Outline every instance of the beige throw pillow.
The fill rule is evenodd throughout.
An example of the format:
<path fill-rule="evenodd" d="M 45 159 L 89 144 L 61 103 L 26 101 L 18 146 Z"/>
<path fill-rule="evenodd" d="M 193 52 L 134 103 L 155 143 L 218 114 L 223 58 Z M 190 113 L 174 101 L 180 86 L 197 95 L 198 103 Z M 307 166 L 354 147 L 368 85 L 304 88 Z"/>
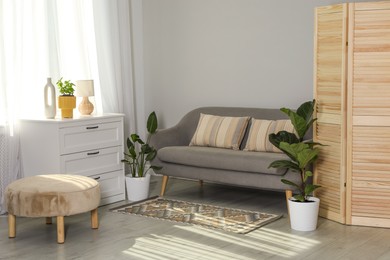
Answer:
<path fill-rule="evenodd" d="M 277 148 L 271 143 L 269 141 L 269 135 L 272 133 L 277 133 L 282 130 L 290 132 L 295 132 L 294 127 L 290 120 L 269 120 L 251 119 L 251 125 L 246 144 L 244 151 L 254 151 L 277 152 L 281 153 L 282 151 Z"/>
<path fill-rule="evenodd" d="M 249 117 L 225 117 L 205 114 L 201 113 L 197 128 L 193 137 L 190 143 L 190 146 L 206 146 L 223 148 L 227 148 L 231 149 L 238 150 L 243 138 L 247 125 L 248 125 Z"/>

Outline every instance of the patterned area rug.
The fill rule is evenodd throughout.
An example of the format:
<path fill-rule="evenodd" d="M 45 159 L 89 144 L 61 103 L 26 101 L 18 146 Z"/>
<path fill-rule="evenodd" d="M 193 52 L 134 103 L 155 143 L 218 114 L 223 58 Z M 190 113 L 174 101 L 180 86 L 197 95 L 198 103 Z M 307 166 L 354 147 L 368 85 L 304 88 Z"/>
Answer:
<path fill-rule="evenodd" d="M 126 205 L 111 209 L 111 211 L 126 214 L 139 215 L 149 217 L 177 222 L 198 225 L 208 228 L 217 229 L 237 233 L 244 234 L 278 219 L 282 216 L 280 215 L 270 214 L 266 213 L 227 208 L 210 205 L 189 202 L 155 197 L 150 199 Z"/>

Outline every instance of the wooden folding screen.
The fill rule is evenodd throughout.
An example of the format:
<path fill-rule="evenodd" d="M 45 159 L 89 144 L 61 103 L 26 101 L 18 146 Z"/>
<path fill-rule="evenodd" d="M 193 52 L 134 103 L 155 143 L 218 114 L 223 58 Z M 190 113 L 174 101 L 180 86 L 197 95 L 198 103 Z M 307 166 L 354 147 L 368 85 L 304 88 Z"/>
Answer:
<path fill-rule="evenodd" d="M 341 4 L 327 7 L 321 7 L 316 9 L 315 18 L 314 79 L 314 95 L 317 102 L 316 111 L 317 122 L 314 129 L 314 140 L 323 144 L 320 160 L 316 166 L 315 171 L 315 182 L 322 186 L 315 195 L 321 199 L 320 208 L 320 215 L 327 218 L 340 222 L 345 223 L 345 200 L 346 196 L 345 192 L 346 172 L 345 166 L 346 152 L 346 138 L 345 134 L 346 130 L 346 89 L 347 29 L 347 4 Z"/>
<path fill-rule="evenodd" d="M 390 1 L 385 2 L 359 3 L 349 4 L 349 38 L 350 44 L 348 54 L 349 59 L 348 74 L 348 140 L 347 149 L 348 153 L 347 164 L 347 192 L 348 196 L 347 211 L 347 223 L 360 225 L 379 226 L 385 226 L 390 227 Z"/>
<path fill-rule="evenodd" d="M 349 224 L 390 227 L 390 1 L 384 2 L 356 3 L 337 5 L 329 7 L 321 7 L 316 9 L 315 65 L 314 90 L 317 101 L 316 115 L 318 119 L 314 132 L 314 139 L 326 145 L 322 150 L 321 159 L 315 168 L 316 182 L 323 186 L 316 194 L 321 200 L 320 215 L 330 219 Z"/>

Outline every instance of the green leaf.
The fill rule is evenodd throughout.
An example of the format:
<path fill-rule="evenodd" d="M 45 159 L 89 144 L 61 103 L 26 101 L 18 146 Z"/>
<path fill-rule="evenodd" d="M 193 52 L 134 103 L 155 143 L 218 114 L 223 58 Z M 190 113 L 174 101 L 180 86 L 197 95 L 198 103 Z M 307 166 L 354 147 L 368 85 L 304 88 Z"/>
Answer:
<path fill-rule="evenodd" d="M 313 173 L 310 171 L 306 171 L 304 175 L 304 177 L 303 181 L 306 182 L 309 177 L 313 176 Z"/>
<path fill-rule="evenodd" d="M 309 177 L 313 176 L 313 173 L 310 171 L 306 171 L 305 174 L 305 176 Z"/>
<path fill-rule="evenodd" d="M 136 159 L 137 155 L 135 148 L 135 146 L 133 146 L 128 149 L 129 155 L 129 157 L 133 158 L 131 159 Z"/>
<path fill-rule="evenodd" d="M 297 133 L 300 140 L 302 140 L 307 130 L 307 124 L 304 118 L 300 116 L 295 112 L 292 111 L 292 110 L 284 108 L 282 111 L 286 113 L 289 117 Z"/>
<path fill-rule="evenodd" d="M 312 194 L 315 189 L 316 191 L 316 189 L 321 187 L 322 186 L 311 184 L 306 184 L 305 189 L 305 196 L 308 196 Z"/>
<path fill-rule="evenodd" d="M 138 134 L 131 134 L 131 139 L 135 144 L 136 142 L 142 145 L 143 144 L 145 143 L 140 138 Z"/>
<path fill-rule="evenodd" d="M 292 133 L 285 131 L 279 131 L 277 134 L 273 134 L 275 133 L 269 135 L 269 140 L 272 144 L 278 148 L 279 148 L 280 141 L 281 142 L 286 142 L 290 144 L 299 142 L 299 140 L 294 133 Z"/>
<path fill-rule="evenodd" d="M 310 149 L 309 147 L 305 149 L 298 152 L 297 155 L 297 160 L 301 169 L 306 168 L 306 167 L 317 159 L 319 151 L 317 150 L 319 149 Z"/>
<path fill-rule="evenodd" d="M 286 142 L 290 144 L 294 143 L 298 143 L 299 141 L 295 134 L 285 131 L 280 131 L 276 134 L 270 134 L 269 137 L 269 141 L 275 146 L 280 149 L 280 143 L 282 142 Z M 294 157 L 292 155 L 287 152 L 284 151 L 286 155 L 290 157 L 293 161 Z"/>
<path fill-rule="evenodd" d="M 146 154 L 147 154 L 153 151 L 154 149 L 148 144 L 143 144 L 141 147 L 141 153 Z"/>
<path fill-rule="evenodd" d="M 305 202 L 305 197 L 301 194 L 297 194 L 299 195 L 295 195 L 294 198 L 295 199 L 298 201 L 303 202 Z"/>
<path fill-rule="evenodd" d="M 157 117 L 155 112 L 152 112 L 149 116 L 147 122 L 147 129 L 148 133 L 153 134 L 156 132 L 158 126 Z"/>
<path fill-rule="evenodd" d="M 147 154 L 147 155 L 145 159 L 145 161 L 151 161 L 156 157 L 157 153 L 157 151 L 153 149 Z"/>
<path fill-rule="evenodd" d="M 290 157 L 296 162 L 298 163 L 300 169 L 301 168 L 302 169 L 306 167 L 317 159 L 319 151 L 317 148 L 311 149 L 309 145 L 305 143 L 287 144 L 289 143 L 281 142 L 280 145 L 280 149 L 286 153 L 291 155 Z"/>
<path fill-rule="evenodd" d="M 314 111 L 315 101 L 315 100 L 311 101 L 308 101 L 300 105 L 300 107 L 298 108 L 296 113 L 301 117 L 307 122 L 309 122 L 312 116 Z"/>
<path fill-rule="evenodd" d="M 292 186 L 297 188 L 300 189 L 300 186 L 297 184 L 291 181 L 285 179 L 281 179 L 281 180 L 284 184 Z"/>
<path fill-rule="evenodd" d="M 138 134 L 131 134 L 130 136 L 131 140 L 135 143 L 136 142 L 140 139 Z"/>
<path fill-rule="evenodd" d="M 290 119 L 301 141 L 302 141 L 306 133 L 310 128 L 316 119 L 311 119 L 314 111 L 315 101 L 314 99 L 313 101 L 309 101 L 304 103 L 298 108 L 296 112 L 295 112 L 288 108 L 281 108 L 280 110 L 287 115 Z"/>
<path fill-rule="evenodd" d="M 307 140 L 309 141 L 305 141 L 304 143 L 310 145 L 308 146 L 312 149 L 316 146 L 327 146 L 320 143 L 316 142 L 311 141 L 313 140 Z"/>
<path fill-rule="evenodd" d="M 308 145 L 304 143 L 296 143 L 290 144 L 285 142 L 281 142 L 279 146 L 280 149 L 288 154 L 290 154 L 291 155 L 293 160 L 297 162 L 298 162 L 297 157 L 298 159 L 298 154 L 302 151 L 309 148 L 309 145 Z"/>
<path fill-rule="evenodd" d="M 133 143 L 130 139 L 131 138 L 127 138 L 127 147 L 129 148 L 135 145 Z"/>
<path fill-rule="evenodd" d="M 269 168 L 282 168 L 291 169 L 300 172 L 300 170 L 299 166 L 295 163 L 291 161 L 287 160 L 277 160 L 273 162 L 269 165 Z"/>

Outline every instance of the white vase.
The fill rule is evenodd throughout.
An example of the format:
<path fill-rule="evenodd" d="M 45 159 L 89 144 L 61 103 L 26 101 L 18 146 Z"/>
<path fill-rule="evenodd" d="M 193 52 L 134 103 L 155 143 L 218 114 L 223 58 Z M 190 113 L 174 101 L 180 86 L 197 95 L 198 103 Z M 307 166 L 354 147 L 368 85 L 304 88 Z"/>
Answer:
<path fill-rule="evenodd" d="M 320 199 L 315 197 L 310 197 L 309 200 L 313 202 L 299 202 L 293 201 L 293 197 L 288 200 L 288 204 L 291 228 L 298 231 L 314 231 L 317 227 L 318 216 Z"/>
<path fill-rule="evenodd" d="M 51 119 L 55 118 L 56 114 L 56 96 L 55 89 L 51 81 L 51 78 L 47 78 L 47 82 L 44 88 L 44 106 L 45 116 L 46 118 Z"/>
<path fill-rule="evenodd" d="M 146 176 L 144 177 L 137 177 L 125 176 L 126 183 L 127 199 L 131 201 L 137 201 L 147 199 L 149 196 L 149 194 L 150 174 L 146 174 Z"/>

